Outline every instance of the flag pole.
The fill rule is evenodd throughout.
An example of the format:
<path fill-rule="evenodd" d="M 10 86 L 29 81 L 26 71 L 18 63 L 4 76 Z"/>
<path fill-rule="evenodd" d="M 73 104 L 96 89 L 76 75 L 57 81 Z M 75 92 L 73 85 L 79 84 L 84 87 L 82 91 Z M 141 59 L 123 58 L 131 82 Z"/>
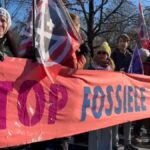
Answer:
<path fill-rule="evenodd" d="M 35 0 L 32 0 L 32 17 L 33 15 L 32 19 L 32 23 L 33 27 L 32 26 L 33 32 L 33 37 L 32 35 L 33 41 L 33 47 L 35 50 Z"/>
<path fill-rule="evenodd" d="M 146 49 L 148 46 L 148 41 L 145 40 L 149 40 L 149 35 L 146 24 L 144 16 L 144 14 L 142 6 L 141 0 L 138 0 L 139 4 L 138 5 L 139 9 L 140 21 L 141 19 L 140 26 L 140 30 L 138 31 L 139 37 L 138 35 L 139 42 L 141 45 L 142 47 L 142 41 L 145 41 Z M 142 38 L 141 36 L 141 31 L 143 34 Z M 142 29 L 141 27 L 141 22 L 143 27 Z"/>
<path fill-rule="evenodd" d="M 36 0 L 32 0 L 32 24 L 33 28 L 32 26 L 32 33 L 33 31 L 32 35 L 33 33 L 32 38 L 32 42 L 33 54 L 33 58 L 36 59 L 36 52 L 35 39 L 35 12 Z"/>

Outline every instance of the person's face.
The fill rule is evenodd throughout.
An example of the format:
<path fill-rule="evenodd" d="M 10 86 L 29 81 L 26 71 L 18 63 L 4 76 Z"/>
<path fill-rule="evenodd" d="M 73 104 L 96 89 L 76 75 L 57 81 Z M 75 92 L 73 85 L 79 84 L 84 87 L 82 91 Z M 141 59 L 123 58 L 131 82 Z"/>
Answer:
<path fill-rule="evenodd" d="M 4 35 L 6 33 L 8 24 L 6 19 L 2 16 L 0 16 L 0 37 L 1 39 Z"/>
<path fill-rule="evenodd" d="M 95 55 L 95 59 L 93 60 L 95 60 L 97 64 L 101 64 L 101 62 L 103 62 L 107 60 L 108 58 L 108 54 L 104 51 L 98 51 L 96 57 Z"/>
<path fill-rule="evenodd" d="M 76 30 L 80 35 L 80 24 L 78 23 L 74 23 Z"/>
<path fill-rule="evenodd" d="M 124 39 L 120 38 L 118 42 L 118 48 L 120 51 L 125 52 L 127 48 L 129 45 L 129 41 L 126 39 Z"/>

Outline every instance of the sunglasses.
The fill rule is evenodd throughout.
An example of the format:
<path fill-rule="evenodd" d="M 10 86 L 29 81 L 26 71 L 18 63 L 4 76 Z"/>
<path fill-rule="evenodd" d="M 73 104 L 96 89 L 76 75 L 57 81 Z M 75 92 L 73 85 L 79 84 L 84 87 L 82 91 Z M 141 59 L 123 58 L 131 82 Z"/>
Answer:
<path fill-rule="evenodd" d="M 107 52 L 103 51 L 98 51 L 97 53 L 99 56 L 99 54 L 103 55 L 107 55 Z"/>

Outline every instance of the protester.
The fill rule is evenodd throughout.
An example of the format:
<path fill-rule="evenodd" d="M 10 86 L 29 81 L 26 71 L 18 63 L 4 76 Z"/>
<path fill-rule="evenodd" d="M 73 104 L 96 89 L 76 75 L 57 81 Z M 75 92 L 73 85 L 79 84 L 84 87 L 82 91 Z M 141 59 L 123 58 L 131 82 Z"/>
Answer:
<path fill-rule="evenodd" d="M 148 119 L 143 119 L 142 121 L 144 128 L 145 126 L 146 131 L 145 136 L 147 139 L 147 141 L 142 141 L 144 145 L 144 142 L 146 144 L 150 144 L 150 118 L 146 118 Z M 150 55 L 144 64 L 144 74 L 150 76 Z M 136 129 L 135 133 L 137 131 Z"/>
<path fill-rule="evenodd" d="M 0 7 L 0 61 L 3 61 L 4 60 L 6 56 L 17 56 L 17 47 L 15 43 L 15 41 L 12 34 L 10 30 L 11 24 L 11 18 L 9 12 L 4 8 Z M 26 147 L 26 148 L 29 146 L 16 146 L 14 147 L 3 148 L 3 150 L 10 150 L 8 149 L 15 150 L 20 150 L 25 148 Z"/>
<path fill-rule="evenodd" d="M 15 42 L 10 31 L 9 30 L 11 26 L 11 18 L 9 12 L 5 9 L 1 7 L 0 8 L 0 60 L 3 61 L 6 55 L 7 56 L 16 56 L 16 47 Z"/>
<path fill-rule="evenodd" d="M 130 40 L 129 36 L 126 34 L 122 34 L 118 37 L 117 42 L 117 48 L 112 54 L 112 58 L 115 64 L 115 71 L 128 72 L 128 69 L 132 58 L 132 54 L 129 52 L 128 48 Z M 124 133 L 124 150 L 137 150 L 131 143 L 131 122 L 129 122 L 124 124 L 123 123 Z M 119 137 L 118 133 L 119 125 L 117 125 L 113 127 L 113 150 L 118 150 L 119 143 Z"/>
<path fill-rule="evenodd" d="M 142 126 L 144 126 L 147 132 L 146 134 L 148 138 L 149 137 L 150 137 L 150 119 L 148 118 L 149 119 L 145 119 L 139 120 L 134 122 L 133 127 L 133 142 L 136 144 L 142 143 L 141 130 Z M 140 48 L 139 50 L 141 59 L 143 64 L 144 72 L 145 75 L 150 75 L 150 51 L 148 49 Z M 147 143 L 150 142 L 150 138 L 149 141 L 147 141 Z"/>
<path fill-rule="evenodd" d="M 61 64 L 64 66 L 66 66 L 73 69 L 83 69 L 84 66 L 86 62 L 86 57 L 85 59 L 84 53 L 80 53 L 80 49 L 76 51 L 79 51 L 75 53 Z M 68 144 L 70 139 L 70 137 L 64 137 L 66 138 L 62 138 L 51 140 L 47 142 L 42 142 L 43 146 L 40 147 L 47 147 L 53 150 L 68 150 L 69 146 Z M 77 33 L 80 37 L 80 19 L 78 15 L 70 13 L 70 16 L 72 20 L 74 26 Z M 85 49 L 82 51 L 86 51 L 85 47 L 83 45 L 82 46 L 83 42 L 80 47 L 81 49 Z M 36 144 L 34 149 L 38 148 L 38 147 Z M 32 148 L 33 150 L 33 145 Z M 81 48 L 82 47 L 84 48 Z"/>
<path fill-rule="evenodd" d="M 141 49 L 141 53 L 140 51 L 142 62 L 143 62 L 144 74 L 145 75 L 146 75 L 150 76 L 150 50 L 142 48 Z M 143 120 L 143 124 L 147 132 L 146 135 L 149 139 L 147 143 L 150 143 L 150 118 L 145 119 Z M 135 133 L 137 131 L 136 129 Z"/>
<path fill-rule="evenodd" d="M 88 69 L 93 70 L 98 70 L 113 71 L 114 69 L 114 64 L 111 58 L 110 57 L 111 53 L 111 49 L 107 42 L 104 42 L 99 48 L 94 51 L 94 55 L 93 59 L 88 68 Z M 112 150 L 112 128 L 110 127 L 102 129 L 101 129 L 94 131 L 89 132 L 89 138 L 88 149 L 91 150 Z"/>
<path fill-rule="evenodd" d="M 9 12 L 5 9 L 1 7 L 0 8 L 0 19 L 1 23 L 0 21 L 1 25 L 0 23 L 1 27 L 0 34 L 0 38 L 3 38 L 5 34 L 6 34 L 9 29 L 11 25 L 11 18 Z"/>
<path fill-rule="evenodd" d="M 71 65 L 73 61 L 74 66 L 73 64 L 71 67 L 75 69 L 84 69 L 84 67 L 86 63 L 86 55 L 88 55 L 89 51 L 90 51 L 88 46 L 86 45 L 85 40 L 81 33 L 80 28 L 81 24 L 80 26 L 80 17 L 77 15 L 73 13 L 70 13 L 70 16 L 73 22 L 73 24 L 75 28 L 81 39 L 81 43 L 80 48 L 76 51 L 75 56 L 71 61 L 70 59 L 71 64 L 70 62 Z M 87 139 L 87 133 L 85 133 L 81 134 L 75 135 L 72 137 L 74 144 L 79 143 L 81 143 Z M 68 63 L 69 67 L 70 65 Z"/>
<path fill-rule="evenodd" d="M 84 52 L 82 53 L 80 53 L 80 48 L 85 49 L 82 51 L 85 51 L 86 53 L 87 50 L 85 46 L 83 45 L 85 44 L 83 40 L 82 39 L 80 32 L 80 17 L 78 15 L 71 13 L 70 12 L 70 16 L 72 20 L 74 26 L 77 33 L 81 39 L 82 42 L 79 49 L 78 49 L 76 53 L 75 53 L 62 63 L 62 65 L 72 68 L 77 69 L 83 69 L 83 68 L 86 63 L 86 59 L 84 55 Z"/>
<path fill-rule="evenodd" d="M 119 36 L 117 40 L 117 49 L 113 51 L 112 56 L 113 61 L 114 59 L 115 67 L 115 71 L 122 71 L 127 72 L 129 67 L 132 56 L 133 55 L 129 52 L 128 48 L 130 39 L 128 35 L 127 34 L 123 34 Z"/>

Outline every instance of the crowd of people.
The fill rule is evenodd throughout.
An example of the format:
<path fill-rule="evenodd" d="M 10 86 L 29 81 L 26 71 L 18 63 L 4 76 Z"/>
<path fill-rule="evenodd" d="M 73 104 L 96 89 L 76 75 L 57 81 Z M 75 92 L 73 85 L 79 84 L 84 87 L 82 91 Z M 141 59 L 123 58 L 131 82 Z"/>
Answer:
<path fill-rule="evenodd" d="M 82 142 L 82 138 L 87 139 L 88 147 L 89 150 L 119 150 L 119 134 L 122 128 L 123 132 L 124 142 L 124 150 L 137 150 L 137 148 L 133 145 L 132 140 L 132 136 L 135 139 L 140 136 L 140 130 L 144 125 L 147 130 L 147 133 L 150 138 L 150 120 L 148 119 L 138 121 L 125 123 L 124 124 L 97 130 L 75 136 L 58 139 L 37 143 L 19 147 L 9 148 L 12 149 L 41 149 L 43 150 L 47 148 L 54 150 L 68 150 L 68 144 L 71 138 L 72 139 L 79 142 L 78 137 Z M 80 47 L 80 48 L 76 54 L 76 59 L 70 57 L 70 64 L 62 64 L 72 68 L 78 69 L 99 70 L 112 71 L 127 72 L 132 58 L 132 52 L 128 49 L 130 42 L 130 37 L 124 33 L 119 36 L 117 40 L 116 49 L 113 51 L 107 41 L 105 41 L 98 46 L 94 51 L 94 56 L 88 62 L 84 53 L 80 53 L 83 47 L 86 49 L 85 45 L 84 40 Z M 11 25 L 11 18 L 7 10 L 3 8 L 0 8 L 0 60 L 3 61 L 6 56 L 14 56 L 19 57 L 15 43 L 11 35 L 9 30 Z M 146 75 L 150 75 L 150 54 L 149 50 L 144 49 L 140 48 L 141 59 L 143 63 L 144 70 Z M 80 34 L 80 17 L 74 14 L 70 14 L 75 27 L 78 33 Z"/>

